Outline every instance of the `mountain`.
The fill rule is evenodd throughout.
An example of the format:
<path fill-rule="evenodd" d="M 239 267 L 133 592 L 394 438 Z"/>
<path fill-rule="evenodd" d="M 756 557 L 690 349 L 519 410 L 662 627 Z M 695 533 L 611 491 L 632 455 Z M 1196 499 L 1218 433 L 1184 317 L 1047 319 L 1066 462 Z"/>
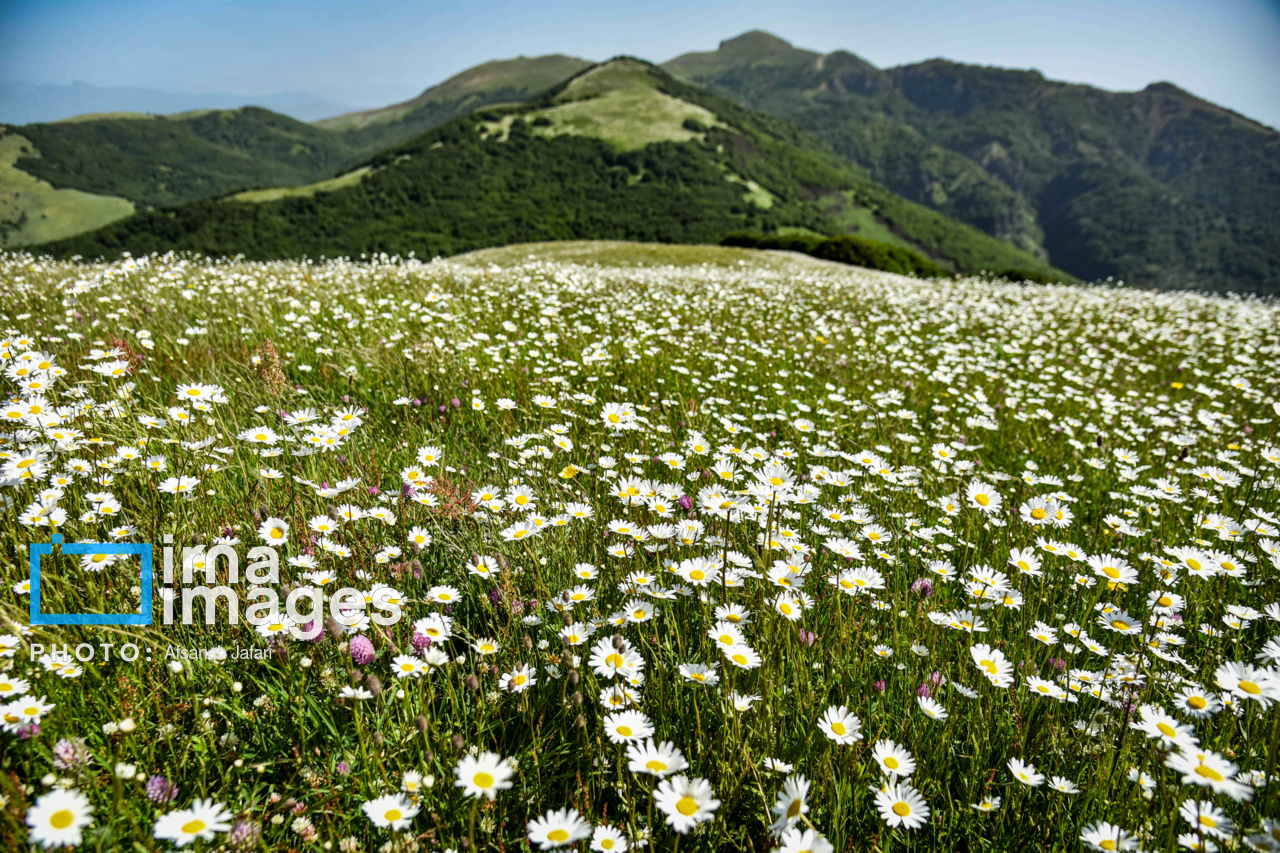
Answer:
<path fill-rule="evenodd" d="M 469 69 L 403 103 L 308 124 L 263 108 L 199 110 L 171 115 L 104 112 L 115 103 L 111 91 L 84 86 L 86 97 L 106 91 L 102 101 L 84 104 L 95 112 L 67 120 L 0 128 L 0 205 L 0 249 L 63 238 L 96 228 L 140 208 L 172 205 L 251 188 L 298 186 L 327 179 L 387 147 L 403 142 L 427 129 L 488 104 L 522 102 L 562 82 L 592 64 L 572 57 L 554 55 L 490 62 Z"/>
<path fill-rule="evenodd" d="M 1047 277 L 1066 277 L 1042 261 L 977 229 L 896 196 L 792 123 L 746 109 L 679 80 L 648 63 L 625 57 L 590 67 L 524 105 L 492 106 L 452 120 L 382 152 L 335 179 L 308 186 L 239 193 L 174 207 L 143 211 L 97 231 L 40 247 L 55 254 L 92 256 L 184 249 L 254 258 L 354 255 L 378 252 L 434 256 L 517 242 L 581 238 L 716 243 L 729 232 L 793 230 L 826 234 L 852 233 L 919 252 L 946 269 L 964 271 L 1021 269 Z"/>
<path fill-rule="evenodd" d="M 253 105 L 288 115 L 299 120 L 310 121 L 344 112 L 350 107 L 306 92 L 287 92 L 256 96 L 222 93 L 178 93 L 138 87 L 98 87 L 79 80 L 70 85 L 36 84 L 17 81 L 0 81 L 0 122 L 13 125 L 54 122 L 86 114 L 117 113 L 165 114 L 212 108 L 225 109 Z"/>
<path fill-rule="evenodd" d="M 61 198 L 60 216 L 42 221 L 37 236 L 52 240 L 101 226 L 104 209 L 114 210 L 117 219 L 138 207 L 171 205 L 251 187 L 308 183 L 347 167 L 369 153 L 352 149 L 343 137 L 262 108 L 250 107 L 233 110 L 210 110 L 167 116 L 132 114 L 87 117 L 61 122 L 0 128 L 0 150 L 8 154 L 0 160 L 0 247 L 21 245 L 32 236 L 32 213 L 19 203 L 41 199 Z M 119 202 L 104 208 L 103 197 Z"/>
<path fill-rule="evenodd" d="M 716 51 L 682 55 L 662 66 L 674 75 L 756 110 L 789 119 L 821 138 L 894 192 L 999 236 L 1086 280 L 1113 276 L 1134 284 L 1171 288 L 1280 292 L 1280 133 L 1163 82 L 1137 92 L 1109 92 L 1087 86 L 1050 81 L 1037 72 L 975 66 L 937 60 L 882 70 L 845 50 L 824 55 L 797 48 L 769 33 L 751 32 L 722 43 Z"/>
<path fill-rule="evenodd" d="M 426 90 L 413 99 L 386 107 L 343 115 L 316 122 L 317 127 L 342 133 L 358 147 L 371 149 L 400 142 L 446 121 L 492 104 L 523 102 L 563 82 L 593 64 L 589 61 L 557 54 L 528 58 L 492 61 L 470 68 Z"/>

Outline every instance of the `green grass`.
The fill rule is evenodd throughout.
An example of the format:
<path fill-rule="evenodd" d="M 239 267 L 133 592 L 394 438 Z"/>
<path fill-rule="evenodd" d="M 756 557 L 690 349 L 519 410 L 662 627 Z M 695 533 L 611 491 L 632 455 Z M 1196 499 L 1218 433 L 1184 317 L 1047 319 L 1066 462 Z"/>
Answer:
<path fill-rule="evenodd" d="M 131 215 L 134 205 L 126 199 L 89 193 L 70 189 L 59 189 L 15 167 L 15 162 L 21 157 L 30 157 L 34 147 L 27 139 L 10 131 L 0 136 L 0 248 L 37 244 L 65 238 L 101 227 Z"/>
<path fill-rule="evenodd" d="M 636 150 L 658 142 L 685 142 L 704 139 L 705 133 L 687 128 L 684 123 L 691 120 L 703 127 L 724 126 L 710 110 L 656 89 L 648 65 L 632 60 L 616 60 L 578 75 L 556 95 L 549 107 L 505 116 L 486 125 L 490 134 L 499 139 L 505 139 L 511 122 L 519 118 L 533 123 L 533 133 L 540 136 L 582 135 L 600 139 L 620 151 Z"/>
<path fill-rule="evenodd" d="M 1223 849 L 1240 849 L 1279 816 L 1277 652 L 1277 397 L 1280 308 L 1271 302 L 1097 287 L 1027 286 L 976 279 L 925 281 L 715 246 L 524 244 L 443 261 L 213 262 L 174 254 L 95 265 L 0 253 L 0 322 L 8 388 L 0 462 L 0 691 L 0 849 L 19 850 L 51 833 L 58 798 L 81 796 L 94 809 L 71 839 L 87 850 L 173 850 L 164 827 L 190 823 L 197 798 L 226 807 L 224 828 L 185 850 L 525 850 L 530 821 L 562 808 L 614 829 L 641 851 L 771 851 L 783 843 L 768 830 L 789 776 L 809 780 L 791 821 L 845 850 L 1078 851 L 1104 820 L 1149 850 L 1176 853 L 1184 803 L 1213 802 Z M 405 612 L 397 623 L 328 631 L 315 642 L 263 636 L 245 622 L 141 627 L 28 626 L 28 543 L 65 540 L 156 543 L 156 612 L 163 601 L 163 545 L 281 542 L 278 591 L 393 586 Z M 628 684 L 635 727 L 673 745 L 720 803 L 694 831 L 681 835 L 654 794 L 659 780 L 631 770 L 604 693 L 619 685 L 599 659 L 623 649 L 643 660 L 643 678 Z M 44 612 L 123 612 L 141 607 L 136 563 L 88 573 L 54 556 L 42 571 Z M 917 828 L 889 826 L 875 800 L 887 778 L 872 749 L 890 739 L 912 755 L 916 768 L 905 781 L 931 810 Z M 512 784 L 492 801 L 469 798 L 454 781 L 471 751 L 507 758 Z M 1133 726 L 1159 709 L 1199 748 L 1186 772 L 1168 766 L 1170 748 Z M 859 740 L 838 745 L 819 724 L 834 706 L 857 716 Z M 263 659 L 171 659 L 169 649 L 266 648 Z M 392 794 L 405 825 L 395 832 L 372 823 L 363 806 Z M 97 659 L 69 669 L 32 651 L 88 643 Z M 722 649 L 716 608 L 745 610 L 733 651 Z M 1180 696 L 1183 687 L 1231 705 L 1200 719 Z M 1008 684 L 992 684 L 972 654 L 1008 660 Z M 1028 787 L 1011 773 L 1011 758 L 1033 764 L 1047 784 Z M 687 665 L 719 666 L 716 686 L 680 674 Z M 1232 693 L 1225 664 L 1258 665 Z M 52 360 L 61 370 L 32 378 L 12 368 Z M 18 715 L 45 696 L 38 732 Z M 422 663 L 420 678 L 398 678 L 404 654 Z M 927 691 L 948 713 L 931 719 L 917 700 Z M 437 630 L 430 650 L 414 634 L 428 617 Z M 503 509 L 474 506 L 488 490 L 504 496 Z M 184 497 L 169 492 L 178 477 L 194 478 Z M 282 417 L 311 409 L 314 428 Z M 1047 783 L 1057 775 L 1079 789 L 1066 794 Z M 742 568 L 722 582 L 716 565 Z"/>
<path fill-rule="evenodd" d="M 870 209 L 857 204 L 853 197 L 853 193 L 848 192 L 824 196 L 819 201 L 819 206 L 826 210 L 839 231 L 850 233 L 869 239 L 892 244 L 914 251 L 920 251 L 921 247 L 917 244 L 905 239 L 891 228 Z"/>
<path fill-rule="evenodd" d="M 297 187 L 283 187 L 246 191 L 232 195 L 227 199 L 233 201 L 255 203 L 274 201 L 285 198 L 297 198 L 310 197 L 318 193 L 330 192 L 359 183 L 373 170 L 371 166 L 363 166 L 331 179 Z"/>
<path fill-rule="evenodd" d="M 826 263 L 804 256 L 774 252 L 709 245 L 675 245 L 613 241 L 584 241 L 529 243 L 479 250 L 452 257 L 449 262 L 470 266 L 496 264 L 509 266 L 531 261 L 579 264 L 596 264 L 613 267 L 657 266 L 688 267 L 708 265 L 722 267 L 737 267 L 745 265 L 759 269 L 800 272 Z"/>

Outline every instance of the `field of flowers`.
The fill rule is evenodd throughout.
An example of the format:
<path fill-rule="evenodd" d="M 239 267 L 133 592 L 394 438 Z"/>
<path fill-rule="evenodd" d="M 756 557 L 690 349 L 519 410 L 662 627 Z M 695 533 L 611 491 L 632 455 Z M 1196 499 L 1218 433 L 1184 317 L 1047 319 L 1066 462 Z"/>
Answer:
<path fill-rule="evenodd" d="M 909 279 L 710 248 L 699 261 L 594 264 L 512 253 L 503 261 L 217 262 L 158 256 L 95 266 L 0 254 L 0 576 L 0 849 L 398 851 L 538 849 L 692 851 L 1280 850 L 1280 535 L 1278 397 L 1280 306 L 1268 302 L 1106 288 Z M 152 626 L 30 626 L 28 545 L 73 542 L 154 543 L 156 560 Z M 138 561 L 55 553 L 41 564 L 44 612 L 139 612 Z M 246 593 L 205 549 L 276 547 L 280 574 L 266 607 L 231 624 L 226 608 L 182 626 L 182 567 Z M 167 534 L 178 570 L 167 585 L 159 568 Z M 304 621 L 285 600 L 327 602 Z M 129 661 L 103 647 L 142 649 Z"/>

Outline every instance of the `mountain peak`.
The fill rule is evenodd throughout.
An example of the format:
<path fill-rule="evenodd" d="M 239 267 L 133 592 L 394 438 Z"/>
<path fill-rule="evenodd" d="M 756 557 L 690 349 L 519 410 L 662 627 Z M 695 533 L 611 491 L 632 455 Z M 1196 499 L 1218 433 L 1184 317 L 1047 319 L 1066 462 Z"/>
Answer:
<path fill-rule="evenodd" d="M 722 51 L 743 54 L 763 55 L 773 53 L 783 53 L 795 50 L 794 46 L 789 42 L 777 36 L 762 30 L 752 30 L 733 38 L 721 41 L 718 49 Z"/>

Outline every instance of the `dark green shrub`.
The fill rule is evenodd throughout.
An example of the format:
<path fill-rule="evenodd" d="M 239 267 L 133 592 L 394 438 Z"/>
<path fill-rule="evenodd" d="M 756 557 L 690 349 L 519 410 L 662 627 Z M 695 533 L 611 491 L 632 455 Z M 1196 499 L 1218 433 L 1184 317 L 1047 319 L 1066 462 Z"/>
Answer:
<path fill-rule="evenodd" d="M 822 240 L 811 253 L 819 258 L 901 274 L 931 277 L 948 275 L 948 271 L 913 251 L 894 245 L 850 235 L 843 235 Z"/>
<path fill-rule="evenodd" d="M 752 232 L 731 232 L 721 240 L 720 245 L 728 247 L 745 248 L 758 248 L 763 235 Z"/>

